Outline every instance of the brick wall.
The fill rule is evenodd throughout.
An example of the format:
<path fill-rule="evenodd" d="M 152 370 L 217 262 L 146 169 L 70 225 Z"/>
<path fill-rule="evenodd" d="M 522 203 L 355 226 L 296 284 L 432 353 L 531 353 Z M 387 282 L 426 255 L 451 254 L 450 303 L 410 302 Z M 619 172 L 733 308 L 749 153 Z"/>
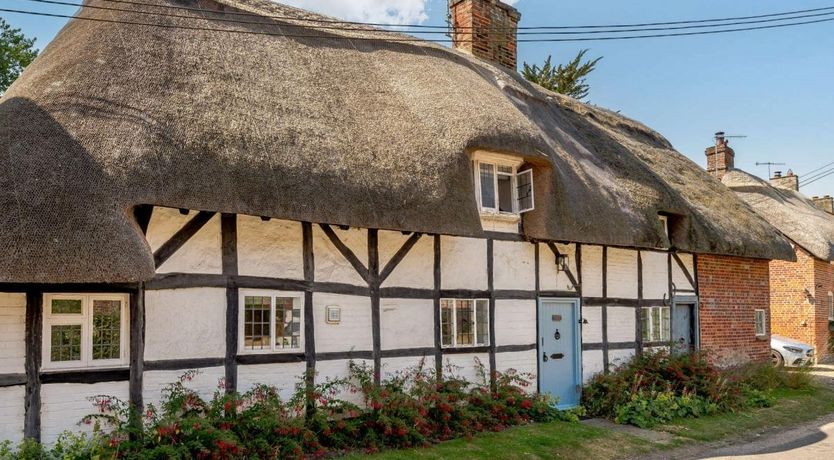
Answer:
<path fill-rule="evenodd" d="M 769 268 L 767 260 L 763 260 L 723 256 L 699 255 L 697 259 L 697 271 L 700 300 L 700 319 L 701 349 L 705 351 L 713 362 L 721 366 L 731 366 L 752 360 L 765 361 L 770 358 L 769 326 L 765 337 L 755 337 L 754 309 L 764 309 L 769 319 Z"/>
<path fill-rule="evenodd" d="M 814 329 L 817 334 L 815 347 L 817 351 L 818 361 L 823 361 L 830 362 L 834 359 L 834 355 L 829 348 L 829 341 L 833 334 L 830 328 L 828 316 L 828 293 L 834 293 L 834 265 L 830 262 L 814 259 L 815 285 L 815 297 L 817 309 L 815 316 L 816 322 Z"/>
<path fill-rule="evenodd" d="M 520 13 L 514 8 L 497 0 L 455 0 L 450 3 L 450 13 L 453 30 L 452 37 L 456 48 L 515 71 L 517 67 L 517 26 L 520 19 Z"/>

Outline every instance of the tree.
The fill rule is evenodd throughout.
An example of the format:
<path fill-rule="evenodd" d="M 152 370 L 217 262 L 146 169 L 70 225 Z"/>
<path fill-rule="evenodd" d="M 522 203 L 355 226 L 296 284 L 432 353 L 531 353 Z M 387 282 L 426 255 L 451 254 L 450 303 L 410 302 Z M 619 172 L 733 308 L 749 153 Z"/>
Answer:
<path fill-rule="evenodd" d="M 26 66 L 34 60 L 39 52 L 33 48 L 36 39 L 29 39 L 24 36 L 19 29 L 13 29 L 4 19 L 0 18 L 0 94 L 1 96 L 20 74 Z"/>
<path fill-rule="evenodd" d="M 586 77 L 594 70 L 596 65 L 603 57 L 581 62 L 589 49 L 582 49 L 575 58 L 566 64 L 553 67 L 551 63 L 552 56 L 548 56 L 543 66 L 523 64 L 522 74 L 524 78 L 554 92 L 567 95 L 579 100 L 586 98 L 589 92 L 589 86 L 586 82 Z"/>

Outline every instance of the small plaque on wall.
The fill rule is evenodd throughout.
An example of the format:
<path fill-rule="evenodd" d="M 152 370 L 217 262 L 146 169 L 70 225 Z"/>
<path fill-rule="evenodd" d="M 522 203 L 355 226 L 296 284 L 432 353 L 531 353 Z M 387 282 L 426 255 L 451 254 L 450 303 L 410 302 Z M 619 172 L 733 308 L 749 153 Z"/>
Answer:
<path fill-rule="evenodd" d="M 326 322 L 330 324 L 339 324 L 341 320 L 341 308 L 337 306 L 326 306 Z"/>

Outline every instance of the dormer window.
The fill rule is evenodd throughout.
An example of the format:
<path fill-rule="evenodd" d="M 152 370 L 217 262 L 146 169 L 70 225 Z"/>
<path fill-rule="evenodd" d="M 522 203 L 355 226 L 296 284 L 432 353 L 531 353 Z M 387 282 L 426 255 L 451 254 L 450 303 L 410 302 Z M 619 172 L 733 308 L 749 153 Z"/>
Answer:
<path fill-rule="evenodd" d="M 533 180 L 532 169 L 518 171 L 523 161 L 519 159 L 503 155 L 491 154 L 476 155 L 474 162 L 477 197 L 481 213 L 514 216 L 534 209 Z"/>

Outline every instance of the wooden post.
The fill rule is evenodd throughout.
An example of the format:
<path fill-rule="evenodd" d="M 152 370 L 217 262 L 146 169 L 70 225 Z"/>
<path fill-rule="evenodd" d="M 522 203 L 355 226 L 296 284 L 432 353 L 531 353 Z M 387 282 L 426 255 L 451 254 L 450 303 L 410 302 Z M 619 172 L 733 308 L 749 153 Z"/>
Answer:
<path fill-rule="evenodd" d="M 42 356 L 42 335 L 43 293 L 38 291 L 28 291 L 26 295 L 25 324 L 25 368 L 26 378 L 24 407 L 25 411 L 24 420 L 24 437 L 40 442 L 41 438 L 41 390 L 40 371 Z"/>

